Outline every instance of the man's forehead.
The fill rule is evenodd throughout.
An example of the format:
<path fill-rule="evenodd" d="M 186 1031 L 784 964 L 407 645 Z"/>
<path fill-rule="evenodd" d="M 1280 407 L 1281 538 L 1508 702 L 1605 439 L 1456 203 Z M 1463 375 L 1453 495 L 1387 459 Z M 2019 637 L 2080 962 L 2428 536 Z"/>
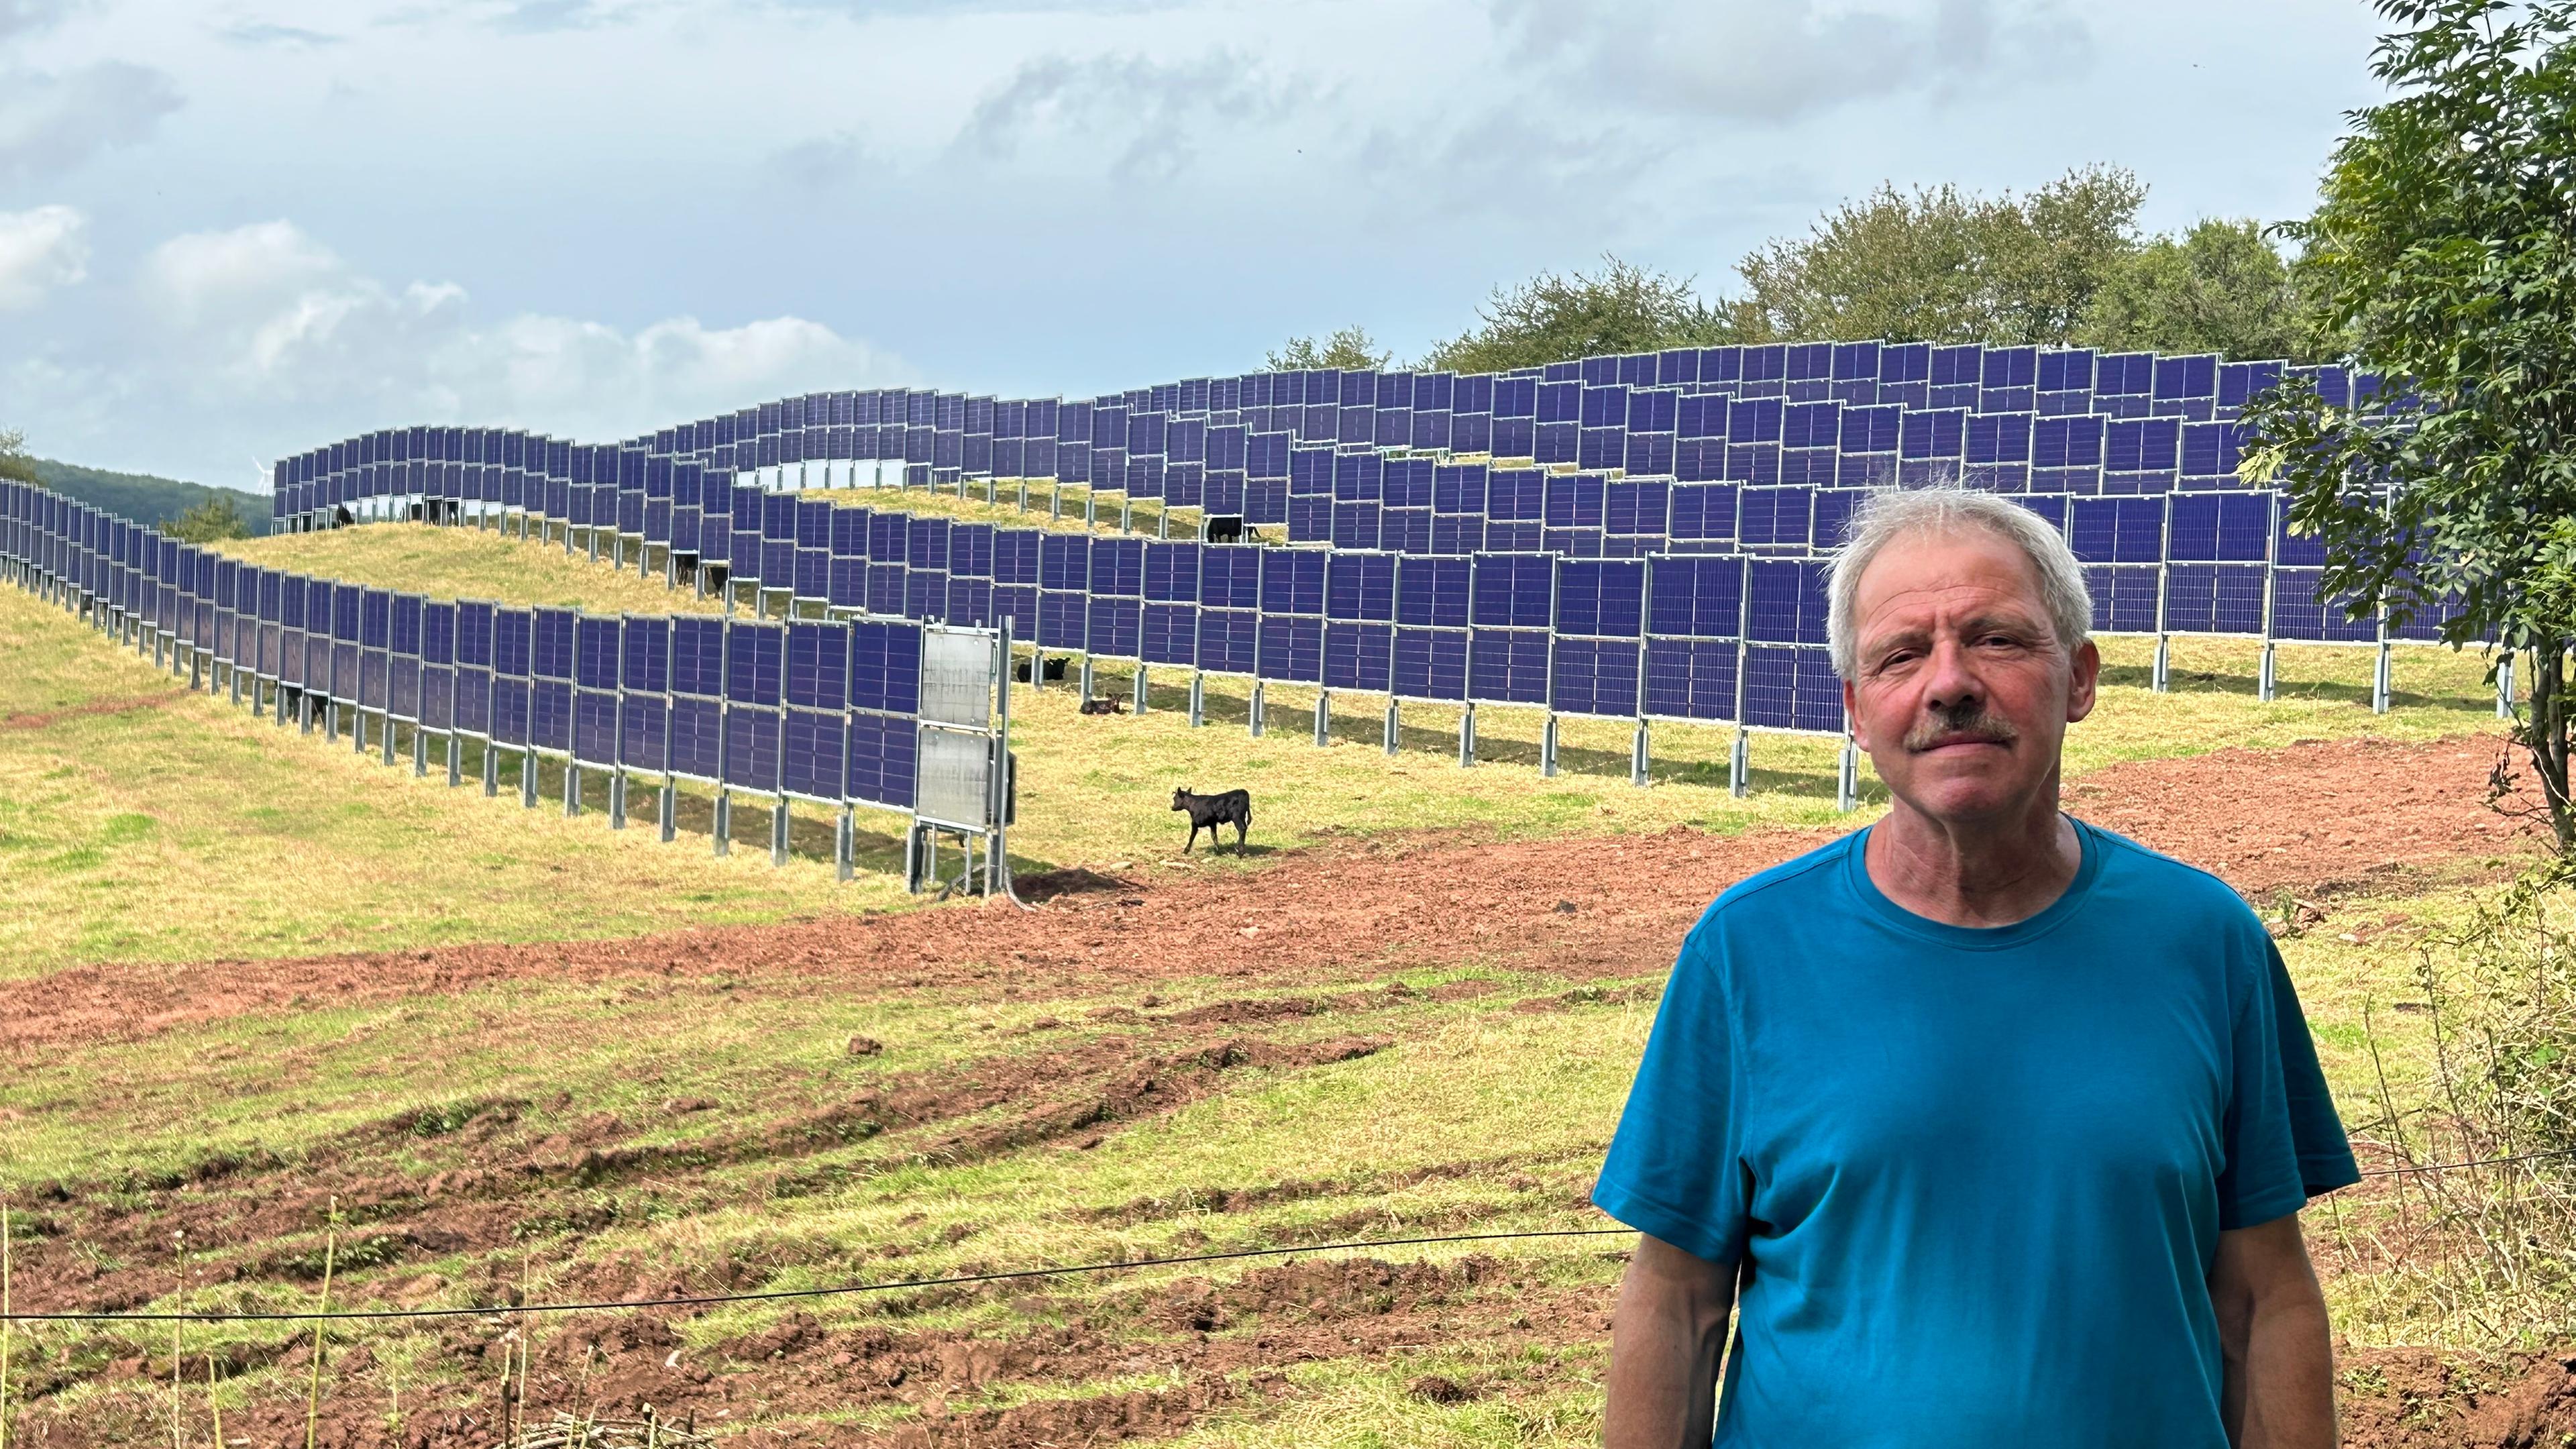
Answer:
<path fill-rule="evenodd" d="M 1857 583 L 1854 601 L 1865 615 L 1900 600 L 1962 602 L 1972 598 L 1988 604 L 2011 604 L 2044 614 L 2041 580 L 2031 561 L 2012 542 L 1981 533 L 1912 535 L 1892 541 L 1870 560 Z"/>

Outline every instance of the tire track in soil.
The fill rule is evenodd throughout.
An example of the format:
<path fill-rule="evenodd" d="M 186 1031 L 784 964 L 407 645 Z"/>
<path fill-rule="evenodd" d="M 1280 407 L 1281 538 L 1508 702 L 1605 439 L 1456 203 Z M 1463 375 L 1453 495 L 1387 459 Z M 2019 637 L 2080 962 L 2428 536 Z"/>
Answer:
<path fill-rule="evenodd" d="M 1258 871 L 1203 874 L 1153 867 L 1124 878 L 1064 871 L 1070 888 L 1033 913 L 982 905 L 570 943 L 478 945 L 281 960 L 80 966 L 11 985 L 0 1053 L 148 1037 L 192 1024 L 323 1001 L 344 1005 L 462 992 L 511 979 L 586 984 L 623 977 L 713 973 L 787 977 L 857 995 L 1009 979 L 1033 990 L 1080 993 L 1175 977 L 1237 977 L 1280 986 L 1345 979 L 1356 971 L 1477 960 L 1577 976 L 1642 973 L 1666 961 L 1706 903 L 1730 883 L 1824 842 L 1833 832 L 1766 829 L 1724 836 L 1678 828 L 1658 836 L 1499 841 L 1463 832 L 1347 838 L 1284 855 Z M 2483 805 L 2498 739 L 2476 735 L 2417 746 L 2352 740 L 2115 765 L 2073 781 L 2065 793 L 2072 812 L 2222 875 L 2250 898 L 2402 886 L 2414 875 L 2473 857 L 2506 856 L 2528 849 L 2529 834 Z"/>

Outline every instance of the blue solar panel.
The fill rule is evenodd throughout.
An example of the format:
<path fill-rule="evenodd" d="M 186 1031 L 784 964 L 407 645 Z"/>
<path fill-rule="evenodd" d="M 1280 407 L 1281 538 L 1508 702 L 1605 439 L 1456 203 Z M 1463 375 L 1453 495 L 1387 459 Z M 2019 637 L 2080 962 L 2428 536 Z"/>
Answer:
<path fill-rule="evenodd" d="M 2266 570 L 2262 564 L 2177 562 L 2167 565 L 2165 629 L 2175 633 L 2252 635 L 2261 633 Z"/>
<path fill-rule="evenodd" d="M 1733 719 L 1736 709 L 1738 642 L 1732 639 L 1653 639 L 1646 641 L 1644 672 L 1644 710 L 1649 716 L 1704 721 Z"/>
<path fill-rule="evenodd" d="M 1328 557 L 1323 611 L 1331 619 L 1353 621 L 1383 621 L 1393 619 L 1398 558 L 1391 554 L 1336 552 Z"/>
<path fill-rule="evenodd" d="M 845 775 L 847 736 L 845 715 L 834 712 L 792 708 L 785 711 L 780 733 L 779 788 L 785 793 L 825 802 L 838 802 L 846 789 Z"/>
<path fill-rule="evenodd" d="M 1560 634 L 1633 638 L 1641 632 L 1646 566 L 1642 561 L 1561 559 L 1555 563 L 1556 629 Z"/>
<path fill-rule="evenodd" d="M 1558 638 L 1552 659 L 1551 706 L 1562 713 L 1629 718 L 1640 714 L 1639 677 L 1640 645 L 1633 639 Z"/>
<path fill-rule="evenodd" d="M 1142 603 L 1141 598 L 1094 594 L 1088 600 L 1085 651 L 1096 657 L 1130 659 L 1142 657 Z"/>
<path fill-rule="evenodd" d="M 804 708 L 838 710 L 847 702 L 850 649 L 850 625 L 796 620 L 786 625 L 784 695 L 787 704 Z"/>
<path fill-rule="evenodd" d="M 2153 564 L 2090 565 L 2086 571 L 2086 580 L 2093 604 L 2093 630 L 2104 633 L 2153 633 L 2157 626 L 2157 608 L 2161 585 L 2161 567 Z"/>
<path fill-rule="evenodd" d="M 581 763 L 612 767 L 619 762 L 619 695 L 613 690 L 596 690 L 583 688 L 572 692 L 569 747 L 573 758 Z"/>
<path fill-rule="evenodd" d="M 1252 610 L 1210 607 L 1199 610 L 1196 666 L 1210 672 L 1247 675 L 1254 674 L 1258 663 L 1259 623 L 1262 616 Z"/>
<path fill-rule="evenodd" d="M 1321 682 L 1323 620 L 1316 616 L 1277 614 L 1265 611 L 1260 617 L 1257 672 L 1262 679 L 1293 682 Z"/>
<path fill-rule="evenodd" d="M 1391 676 L 1393 629 L 1389 624 L 1332 620 L 1324 626 L 1323 684 L 1331 688 L 1381 692 L 1388 690 Z"/>
<path fill-rule="evenodd" d="M 724 692 L 724 653 L 726 624 L 721 618 L 683 616 L 671 619 L 669 653 L 669 689 L 672 693 L 720 699 Z"/>
<path fill-rule="evenodd" d="M 1508 704 L 1541 704 L 1547 701 L 1549 638 L 1544 629 L 1479 628 L 1470 634 L 1468 662 L 1468 697 L 1481 702 Z"/>
<path fill-rule="evenodd" d="M 917 727 L 910 719 L 856 713 L 847 718 L 844 793 L 849 799 L 906 810 L 913 804 Z"/>
<path fill-rule="evenodd" d="M 1146 663 L 1180 665 L 1195 663 L 1199 608 L 1194 602 L 1149 602 L 1142 605 L 1141 636 L 1141 657 Z"/>
<path fill-rule="evenodd" d="M 1553 612 L 1554 559 L 1546 555 L 1531 553 L 1502 554 L 1488 553 L 1475 556 L 1471 587 L 1471 620 L 1479 628 L 1548 628 Z"/>
<path fill-rule="evenodd" d="M 1826 624 L 1825 567 L 1821 562 L 1756 560 L 1746 562 L 1746 636 L 1750 641 L 1823 645 Z"/>
<path fill-rule="evenodd" d="M 730 787 L 773 794 L 780 789 L 780 735 L 782 710 L 772 707 L 729 704 L 723 715 L 723 782 Z"/>
<path fill-rule="evenodd" d="M 863 621 L 851 626 L 848 705 L 858 709 L 906 714 L 918 712 L 921 644 L 921 630 L 917 624 Z"/>

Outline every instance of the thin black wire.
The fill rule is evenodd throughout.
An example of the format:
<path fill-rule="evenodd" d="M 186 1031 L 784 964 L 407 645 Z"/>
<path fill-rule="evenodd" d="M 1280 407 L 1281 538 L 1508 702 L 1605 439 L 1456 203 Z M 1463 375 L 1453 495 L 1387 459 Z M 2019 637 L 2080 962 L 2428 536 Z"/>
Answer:
<path fill-rule="evenodd" d="M 2576 1149 L 2561 1149 L 2447 1163 L 2410 1165 L 2362 1171 L 2359 1175 L 2365 1178 L 2415 1174 L 2536 1161 L 2576 1157 Z"/>
<path fill-rule="evenodd" d="M 737 1303 L 808 1299 L 1264 1257 L 1375 1248 L 1623 1234 L 1637 1230 L 1614 1227 L 1449 1235 L 1248 1249 L 1185 1256 L 1126 1260 L 815 1288 L 574 1303 L 499 1305 L 419 1309 L 347 1309 L 324 1312 L 264 1311 L 49 1312 L 0 1314 L 0 1322 L 24 1323 L 67 1322 L 232 1322 L 425 1319 L 712 1306 Z"/>

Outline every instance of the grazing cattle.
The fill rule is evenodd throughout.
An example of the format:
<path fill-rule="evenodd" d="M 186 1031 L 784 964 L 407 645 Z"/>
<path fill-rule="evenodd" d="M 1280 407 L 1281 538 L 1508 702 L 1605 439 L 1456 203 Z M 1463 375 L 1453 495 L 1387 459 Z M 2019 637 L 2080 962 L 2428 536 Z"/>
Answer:
<path fill-rule="evenodd" d="M 1203 828 L 1211 835 L 1212 849 L 1221 844 L 1218 831 L 1220 825 L 1230 823 L 1236 828 L 1238 854 L 1242 851 L 1251 816 L 1251 802 L 1248 790 L 1237 789 L 1215 794 L 1201 795 L 1182 788 L 1175 790 L 1171 810 L 1188 812 L 1192 827 L 1185 854 L 1194 846 L 1197 833 Z"/>
<path fill-rule="evenodd" d="M 1125 713 L 1124 702 L 1114 697 L 1087 698 L 1080 703 L 1079 712 L 1084 715 L 1116 715 Z"/>
<path fill-rule="evenodd" d="M 1203 541 L 1212 543 L 1241 542 L 1246 534 L 1246 519 L 1240 515 L 1207 515 L 1203 523 Z"/>
<path fill-rule="evenodd" d="M 1044 660 L 1043 681 L 1061 681 L 1067 677 L 1068 656 L 1050 656 Z M 1014 681 L 1025 683 L 1030 681 L 1031 675 L 1029 659 L 1014 660 Z"/>

